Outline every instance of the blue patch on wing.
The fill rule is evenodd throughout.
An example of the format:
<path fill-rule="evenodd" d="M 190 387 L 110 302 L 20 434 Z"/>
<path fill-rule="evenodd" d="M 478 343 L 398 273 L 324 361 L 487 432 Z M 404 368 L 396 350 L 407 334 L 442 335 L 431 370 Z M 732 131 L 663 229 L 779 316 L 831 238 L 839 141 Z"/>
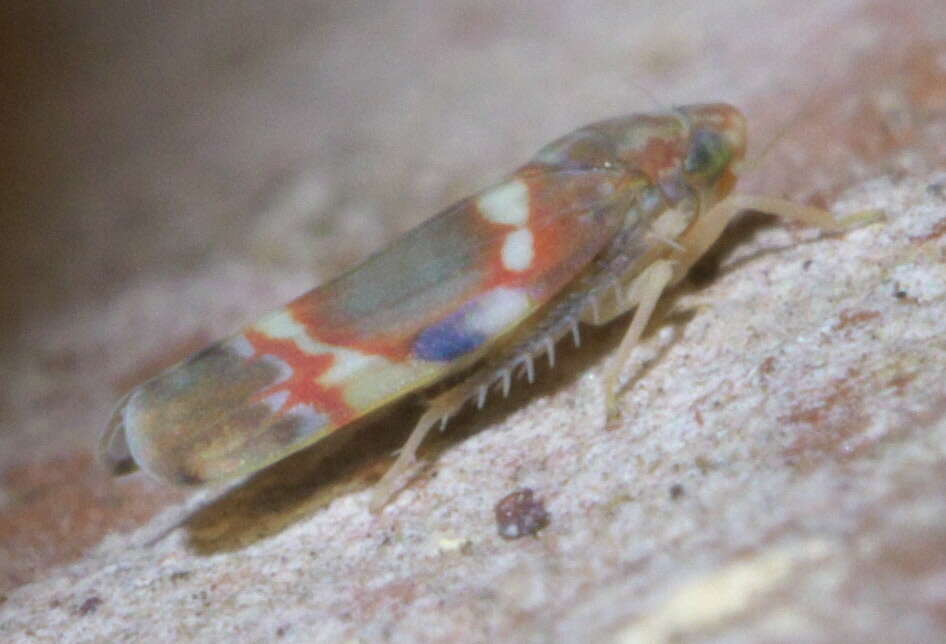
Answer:
<path fill-rule="evenodd" d="M 460 311 L 450 316 L 438 323 L 425 329 L 419 334 L 414 342 L 412 349 L 414 356 L 427 361 L 446 362 L 456 359 L 472 351 L 485 342 L 486 334 L 467 328 L 465 324 L 469 311 Z"/>

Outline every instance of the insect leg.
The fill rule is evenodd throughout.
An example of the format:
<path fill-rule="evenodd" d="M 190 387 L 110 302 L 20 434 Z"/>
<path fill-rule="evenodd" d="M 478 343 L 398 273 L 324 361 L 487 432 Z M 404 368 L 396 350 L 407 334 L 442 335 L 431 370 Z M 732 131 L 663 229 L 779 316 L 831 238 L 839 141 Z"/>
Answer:
<path fill-rule="evenodd" d="M 799 222 L 831 232 L 841 232 L 876 221 L 882 217 L 883 213 L 879 211 L 867 211 L 854 214 L 842 220 L 836 219 L 832 213 L 826 210 L 802 205 L 791 201 L 771 197 L 739 194 L 727 197 L 702 214 L 678 240 L 684 249 L 673 254 L 676 261 L 674 282 L 680 280 L 698 259 L 702 256 L 721 234 L 733 217 L 743 211 L 752 210 L 774 215 Z"/>
<path fill-rule="evenodd" d="M 634 280 L 624 301 L 624 312 L 637 305 L 637 310 L 615 358 L 605 373 L 605 391 L 609 419 L 616 414 L 616 397 L 620 372 L 653 312 L 653 308 L 666 287 L 679 281 L 718 238 L 734 216 L 743 211 L 754 210 L 783 217 L 833 232 L 841 232 L 877 221 L 884 215 L 879 211 L 866 211 L 838 220 L 828 211 L 777 198 L 746 195 L 733 195 L 721 201 L 704 213 L 677 239 L 679 243 L 670 254 L 671 259 L 654 261 Z M 623 312 L 620 307 L 616 307 L 605 316 L 605 321 Z"/>
<path fill-rule="evenodd" d="M 413 468 L 417 461 L 416 452 L 422 441 L 439 420 L 445 417 L 443 408 L 436 405 L 437 398 L 421 417 L 405 444 L 400 451 L 395 462 L 375 485 L 369 504 L 371 512 L 379 512 L 390 498 L 400 489 L 402 477 Z M 451 390 L 445 393 L 449 394 Z"/>
<path fill-rule="evenodd" d="M 457 413 L 468 400 L 475 400 L 479 408 L 485 400 L 486 392 L 498 382 L 502 385 L 503 393 L 507 395 L 514 370 L 524 364 L 528 365 L 537 356 L 554 350 L 554 343 L 576 324 L 590 297 L 582 291 L 563 298 L 541 322 L 524 329 L 518 341 L 514 341 L 496 357 L 487 361 L 472 371 L 464 380 L 428 401 L 428 408 L 421 417 L 400 452 L 397 459 L 375 486 L 369 506 L 372 512 L 378 512 L 406 482 L 405 478 L 417 463 L 416 453 L 423 440 L 438 422 L 442 423 Z"/>
<path fill-rule="evenodd" d="M 618 239 L 613 245 L 614 256 L 584 277 L 571 292 L 564 295 L 533 323 L 524 325 L 519 333 L 495 356 L 474 369 L 464 380 L 433 398 L 400 452 L 396 461 L 375 486 L 369 508 L 377 513 L 405 482 L 405 477 L 414 467 L 417 461 L 416 452 L 425 437 L 436 424 L 456 414 L 469 399 L 481 406 L 489 389 L 499 383 L 507 394 L 511 375 L 524 365 L 529 376 L 529 366 L 536 357 L 546 353 L 554 363 L 554 344 L 563 336 L 574 332 L 582 315 L 591 309 L 594 301 L 609 288 L 616 270 L 626 268 L 628 258 L 623 256 L 623 244 Z"/>
<path fill-rule="evenodd" d="M 645 268 L 633 282 L 630 288 L 627 301 L 636 305 L 637 307 L 630 325 L 615 356 L 606 369 L 604 376 L 604 382 L 608 419 L 613 418 L 617 413 L 616 395 L 619 390 L 618 382 L 621 371 L 631 351 L 637 344 L 660 298 L 667 286 L 672 283 L 675 271 L 674 263 L 670 260 L 658 260 Z"/>

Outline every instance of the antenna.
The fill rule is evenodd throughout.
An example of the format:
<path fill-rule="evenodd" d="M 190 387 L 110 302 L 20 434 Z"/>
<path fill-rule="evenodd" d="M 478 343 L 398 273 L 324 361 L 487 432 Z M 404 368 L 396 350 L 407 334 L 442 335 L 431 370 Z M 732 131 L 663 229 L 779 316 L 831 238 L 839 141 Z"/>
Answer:
<path fill-rule="evenodd" d="M 826 81 L 825 76 L 820 76 L 815 85 L 803 102 L 801 106 L 790 119 L 781 125 L 769 141 L 763 145 L 762 149 L 751 157 L 744 159 L 742 163 L 743 170 L 740 174 L 745 175 L 761 166 L 764 160 L 777 146 L 788 132 L 795 128 L 804 116 L 808 114 Z"/>

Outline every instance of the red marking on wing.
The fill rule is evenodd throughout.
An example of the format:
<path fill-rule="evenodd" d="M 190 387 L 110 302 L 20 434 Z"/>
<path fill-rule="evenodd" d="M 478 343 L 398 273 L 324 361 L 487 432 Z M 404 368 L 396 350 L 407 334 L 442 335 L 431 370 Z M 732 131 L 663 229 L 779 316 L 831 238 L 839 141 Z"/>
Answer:
<path fill-rule="evenodd" d="M 410 340 L 402 334 L 392 333 L 387 334 L 377 333 L 369 337 L 343 325 L 332 324 L 322 319 L 319 314 L 319 289 L 314 289 L 293 301 L 287 306 L 296 322 L 302 325 L 313 339 L 326 344 L 355 349 L 362 353 L 381 356 L 395 362 L 406 361 L 410 356 Z"/>
<path fill-rule="evenodd" d="M 393 317 L 380 310 L 368 311 L 363 318 L 353 316 L 347 308 L 344 294 L 339 294 L 337 281 L 304 294 L 287 306 L 295 321 L 302 325 L 311 339 L 333 346 L 344 347 L 399 363 L 412 359 L 413 345 L 418 333 L 457 311 L 470 300 L 497 287 L 519 288 L 528 293 L 537 307 L 569 283 L 601 249 L 621 222 L 612 218 L 607 225 L 590 217 L 594 210 L 609 205 L 609 197 L 602 196 L 603 182 L 611 182 L 615 197 L 622 186 L 612 172 L 551 172 L 526 165 L 513 176 L 529 186 L 529 230 L 533 236 L 534 257 L 529 268 L 523 271 L 511 271 L 503 264 L 502 253 L 506 235 L 519 227 L 493 221 L 479 213 L 476 196 L 453 205 L 440 215 L 447 225 L 432 228 L 448 238 L 456 247 L 441 243 L 444 239 L 429 232 L 429 243 L 443 250 L 470 256 L 469 268 L 463 274 L 445 273 L 442 282 L 461 281 L 476 272 L 477 280 L 467 280 L 465 287 L 452 292 L 441 300 L 427 300 L 422 308 L 397 311 Z M 422 247 L 417 260 L 404 256 L 388 262 L 392 270 L 403 270 L 401 280 L 428 271 L 411 265 L 411 261 L 439 261 L 425 256 Z"/>
<path fill-rule="evenodd" d="M 590 178 L 582 179 L 575 177 L 562 181 L 561 185 L 548 184 L 549 180 L 545 173 L 533 174 L 526 169 L 519 173 L 519 178 L 529 186 L 529 222 L 527 228 L 532 233 L 534 254 L 530 267 L 523 271 L 511 271 L 505 267 L 502 257 L 502 243 L 496 243 L 490 249 L 488 262 L 489 270 L 481 290 L 485 291 L 498 286 L 522 288 L 539 301 L 544 301 L 565 286 L 598 251 L 609 235 L 603 227 L 586 219 L 579 222 L 576 218 L 589 216 L 600 199 L 595 194 L 600 183 Z M 483 225 L 503 228 L 507 233 L 516 230 L 514 226 L 498 224 L 477 218 Z M 484 231 L 483 235 L 490 235 L 502 241 L 503 235 Z M 587 209 L 575 208 L 576 203 L 588 203 Z"/>
<path fill-rule="evenodd" d="M 289 394 L 286 400 L 277 412 L 277 417 L 287 412 L 297 405 L 312 405 L 316 410 L 329 416 L 334 425 L 339 426 L 349 422 L 357 416 L 356 412 L 346 403 L 341 386 L 324 386 L 317 381 L 335 363 L 335 357 L 330 354 L 311 354 L 301 350 L 294 341 L 285 339 L 275 339 L 257 331 L 247 330 L 245 336 L 254 348 L 257 357 L 270 355 L 284 362 L 292 371 L 289 379 L 261 391 L 254 396 L 254 402 L 258 402 L 273 394 L 285 391 Z"/>

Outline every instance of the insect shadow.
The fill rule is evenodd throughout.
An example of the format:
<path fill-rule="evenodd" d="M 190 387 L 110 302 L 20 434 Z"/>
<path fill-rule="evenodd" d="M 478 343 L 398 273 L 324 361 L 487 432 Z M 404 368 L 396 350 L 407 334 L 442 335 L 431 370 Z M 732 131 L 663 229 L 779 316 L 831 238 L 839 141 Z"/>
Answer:
<path fill-rule="evenodd" d="M 242 549 L 260 540 L 274 536 L 298 521 L 306 519 L 343 496 L 370 488 L 389 467 L 395 451 L 401 446 L 413 427 L 421 406 L 416 396 L 343 429 L 312 447 L 302 450 L 219 492 L 154 537 L 155 542 L 177 527 L 186 527 L 191 547 L 203 555 Z M 550 369 L 545 361 L 538 361 L 536 382 L 529 384 L 524 376 L 516 377 L 507 399 L 496 389 L 491 391 L 486 406 L 479 411 L 470 403 L 449 424 L 445 432 L 432 435 L 421 450 L 422 466 L 414 476 L 411 488 L 423 489 L 424 482 L 436 477 L 442 452 L 497 423 L 536 397 L 549 396 L 568 388 L 614 350 L 621 340 L 627 321 L 624 316 L 604 327 L 582 327 L 581 349 L 572 348 L 568 339 L 562 341 L 554 369 Z M 661 318 L 658 325 L 684 325 L 692 316 L 691 312 L 674 312 Z M 668 307 L 676 296 L 668 294 Z M 642 370 L 635 374 L 635 380 L 646 373 Z M 643 369 L 659 361 L 658 357 Z"/>

